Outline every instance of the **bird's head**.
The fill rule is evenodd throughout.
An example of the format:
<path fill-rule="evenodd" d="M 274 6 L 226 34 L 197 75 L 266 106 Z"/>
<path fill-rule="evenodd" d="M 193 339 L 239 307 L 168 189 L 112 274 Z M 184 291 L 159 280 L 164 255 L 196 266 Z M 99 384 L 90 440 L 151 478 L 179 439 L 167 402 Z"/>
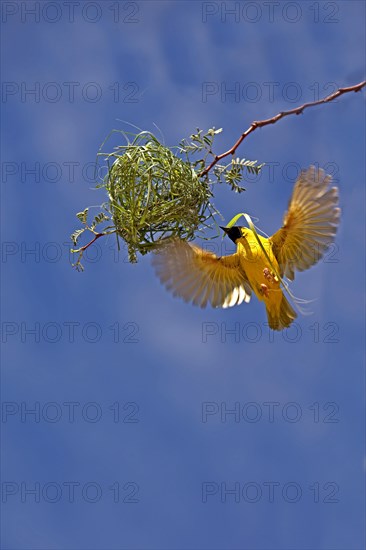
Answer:
<path fill-rule="evenodd" d="M 220 226 L 220 227 L 229 237 L 234 243 L 240 238 L 245 237 L 246 235 L 247 228 L 246 228 L 242 226 L 234 226 L 229 228 Z"/>

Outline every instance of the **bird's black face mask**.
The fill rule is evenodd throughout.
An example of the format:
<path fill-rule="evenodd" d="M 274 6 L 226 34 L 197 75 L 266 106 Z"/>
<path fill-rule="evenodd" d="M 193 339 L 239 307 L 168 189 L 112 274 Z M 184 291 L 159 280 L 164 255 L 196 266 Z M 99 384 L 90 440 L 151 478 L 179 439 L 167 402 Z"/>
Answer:
<path fill-rule="evenodd" d="M 235 243 L 237 239 L 238 239 L 242 236 L 241 234 L 240 227 L 236 226 L 234 226 L 230 228 L 222 227 L 221 226 L 219 227 L 225 231 L 225 232 L 234 243 Z"/>

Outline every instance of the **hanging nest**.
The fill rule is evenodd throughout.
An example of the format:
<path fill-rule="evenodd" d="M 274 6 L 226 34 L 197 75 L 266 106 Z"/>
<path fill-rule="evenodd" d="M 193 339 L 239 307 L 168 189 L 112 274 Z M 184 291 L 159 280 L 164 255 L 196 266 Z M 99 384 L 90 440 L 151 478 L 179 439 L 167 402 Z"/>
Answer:
<path fill-rule="evenodd" d="M 163 239 L 174 238 L 189 241 L 201 234 L 205 239 L 211 239 L 204 230 L 214 225 L 218 228 L 215 217 L 220 214 L 213 204 L 212 182 L 209 178 L 208 173 L 211 165 L 208 160 L 213 157 L 215 166 L 213 172 L 217 184 L 225 182 L 236 192 L 240 193 L 245 190 L 239 184 L 243 178 L 243 171 L 258 174 L 262 166 L 248 159 L 233 158 L 227 165 L 218 165 L 213 150 L 213 139 L 223 130 L 212 128 L 205 133 L 197 127 L 197 132 L 191 135 L 189 140 L 183 139 L 178 147 L 168 148 L 157 139 L 151 132 L 141 131 L 137 134 L 117 130 L 113 130 L 103 143 L 98 154 L 107 164 L 107 174 L 101 183 L 95 187 L 106 189 L 108 200 L 100 207 L 102 211 L 95 215 L 93 220 L 89 221 L 89 207 L 76 214 L 81 224 L 81 228 L 76 229 L 71 236 L 75 248 L 70 249 L 72 253 L 79 254 L 73 266 L 78 270 L 84 270 L 81 261 L 84 253 L 99 237 L 115 234 L 119 250 L 120 238 L 127 244 L 128 258 L 131 263 L 136 262 L 138 252 L 143 255 L 151 251 L 159 245 Z M 110 153 L 103 152 L 103 147 L 112 134 L 123 134 L 127 145 L 118 146 Z M 92 233 L 93 238 L 88 243 L 77 248 L 81 236 Z"/>
<path fill-rule="evenodd" d="M 174 237 L 186 240 L 192 240 L 199 227 L 207 226 L 215 211 L 210 201 L 212 195 L 207 178 L 201 180 L 191 164 L 176 156 L 172 150 L 161 144 L 155 136 L 148 132 L 141 132 L 135 136 L 134 140 L 126 145 L 117 147 L 115 151 L 107 156 L 108 164 L 108 173 L 102 186 L 107 190 L 109 201 L 105 206 L 111 215 L 116 234 L 126 242 L 130 262 L 137 262 L 137 252 L 145 254 L 153 249 L 159 240 L 169 237 Z"/>

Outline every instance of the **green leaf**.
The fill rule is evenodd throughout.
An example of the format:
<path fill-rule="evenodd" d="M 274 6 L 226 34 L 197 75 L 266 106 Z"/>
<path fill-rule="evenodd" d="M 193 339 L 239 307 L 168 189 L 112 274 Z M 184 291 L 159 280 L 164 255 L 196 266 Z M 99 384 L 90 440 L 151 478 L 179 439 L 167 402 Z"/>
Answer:
<path fill-rule="evenodd" d="M 95 229 L 95 227 L 104 221 L 107 221 L 111 218 L 104 213 L 105 212 L 101 212 L 97 215 L 96 215 L 91 225 L 91 229 Z"/>
<path fill-rule="evenodd" d="M 85 208 L 85 210 L 76 214 L 76 217 L 85 225 L 87 224 L 87 220 L 89 208 Z"/>
<path fill-rule="evenodd" d="M 72 240 L 74 245 L 76 246 L 79 238 L 82 233 L 87 229 L 85 228 L 81 229 L 77 229 L 71 236 L 71 240 Z"/>

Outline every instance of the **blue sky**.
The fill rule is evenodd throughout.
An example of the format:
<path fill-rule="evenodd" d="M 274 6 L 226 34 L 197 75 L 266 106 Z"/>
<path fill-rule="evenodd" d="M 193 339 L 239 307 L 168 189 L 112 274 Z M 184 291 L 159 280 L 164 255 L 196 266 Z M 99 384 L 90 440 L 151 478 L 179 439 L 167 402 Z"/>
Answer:
<path fill-rule="evenodd" d="M 2 2 L 2 283 L 2 549 L 107 550 L 286 550 L 359 550 L 364 547 L 364 270 L 365 93 L 351 94 L 253 133 L 237 152 L 244 157 L 267 163 L 260 178 L 246 182 L 247 193 L 238 196 L 223 186 L 215 190 L 215 203 L 227 221 L 241 210 L 259 218 L 258 226 L 271 235 L 279 226 L 298 170 L 315 163 L 332 173 L 340 190 L 342 217 L 335 247 L 310 271 L 299 274 L 293 285 L 294 294 L 313 301 L 311 315 L 299 317 L 294 328 L 283 334 L 269 334 L 263 307 L 258 302 L 224 311 L 195 309 L 167 293 L 155 276 L 148 255 L 132 266 L 116 253 L 113 239 L 97 242 L 81 274 L 71 269 L 67 242 L 77 223 L 75 212 L 104 201 L 103 191 L 95 191 L 90 166 L 103 139 L 113 129 L 126 129 L 125 121 L 146 130 L 161 129 L 166 145 L 173 146 L 198 128 L 222 127 L 224 131 L 217 139 L 217 152 L 225 151 L 252 122 L 326 95 L 340 86 L 354 85 L 365 77 L 365 6 L 363 2 L 102 2 Z"/>

